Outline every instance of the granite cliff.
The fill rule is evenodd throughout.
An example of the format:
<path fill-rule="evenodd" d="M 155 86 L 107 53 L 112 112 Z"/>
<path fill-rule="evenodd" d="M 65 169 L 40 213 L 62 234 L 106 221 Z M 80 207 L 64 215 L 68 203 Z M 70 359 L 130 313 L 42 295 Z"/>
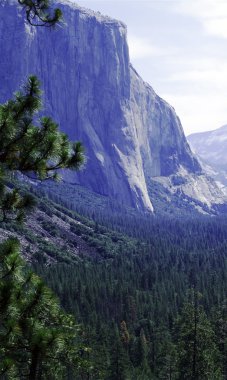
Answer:
<path fill-rule="evenodd" d="M 44 94 L 45 113 L 53 116 L 60 126 L 72 139 L 81 140 L 86 147 L 87 157 L 86 167 L 79 173 L 63 173 L 68 182 L 82 185 L 97 193 L 109 196 L 127 205 L 153 212 L 151 184 L 156 181 L 171 194 L 185 194 L 187 199 L 210 206 L 214 203 L 223 203 L 222 194 L 214 182 L 205 176 L 199 162 L 191 151 L 183 132 L 180 121 L 173 108 L 157 95 L 151 87 L 141 79 L 130 63 L 127 41 L 127 29 L 123 23 L 82 8 L 66 0 L 58 1 L 64 15 L 65 24 L 52 30 L 45 28 L 33 28 L 24 21 L 23 13 L 15 0 L 0 0 L 1 16 L 0 24 L 0 79 L 1 83 L 0 102 L 4 102 L 12 96 L 29 74 L 36 74 L 42 82 Z"/>

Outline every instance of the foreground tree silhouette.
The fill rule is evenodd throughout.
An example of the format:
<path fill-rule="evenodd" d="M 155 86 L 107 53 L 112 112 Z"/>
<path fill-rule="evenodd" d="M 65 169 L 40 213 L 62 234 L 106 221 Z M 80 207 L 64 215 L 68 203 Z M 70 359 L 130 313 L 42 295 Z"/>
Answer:
<path fill-rule="evenodd" d="M 63 379 L 68 374 L 68 379 L 80 378 L 81 372 L 84 377 L 84 367 L 88 367 L 84 354 L 85 350 L 78 341 L 78 328 L 73 318 L 62 311 L 57 301 L 52 293 L 38 276 L 28 270 L 26 265 L 20 256 L 19 242 L 14 239 L 9 239 L 0 245 L 0 378 L 5 380 L 28 379 L 32 380 L 45 379 Z M 34 206 L 34 201 L 30 194 L 21 193 L 19 188 L 16 188 L 13 180 L 14 174 L 20 172 L 30 177 L 43 180 L 48 178 L 57 179 L 57 170 L 67 168 L 77 170 L 84 161 L 83 148 L 79 142 L 71 144 L 65 134 L 59 132 L 57 124 L 50 117 L 43 117 L 38 120 L 37 114 L 41 107 L 41 97 L 40 84 L 36 76 L 31 76 L 20 92 L 16 92 L 15 98 L 0 106 L 0 222 L 6 222 L 10 219 L 21 221 Z M 39 26 L 54 26 L 62 17 L 62 12 L 58 9 L 51 10 L 49 0 L 18 0 L 19 4 L 25 9 L 27 21 L 32 25 Z"/>
<path fill-rule="evenodd" d="M 63 378 L 68 369 L 77 373 L 77 378 L 85 360 L 80 358 L 81 348 L 77 343 L 78 329 L 72 317 L 63 312 L 54 296 L 39 277 L 27 270 L 24 261 L 20 258 L 19 245 L 18 241 L 11 239 L 0 245 L 0 378 L 5 379 L 20 379 L 27 378 L 32 380 L 49 378 L 54 379 L 59 379 Z M 80 143 L 71 143 L 65 134 L 58 131 L 57 125 L 50 117 L 42 117 L 39 121 L 36 115 L 41 107 L 41 99 L 40 84 L 36 77 L 31 76 L 21 91 L 15 94 L 15 98 L 0 106 L 0 205 L 1 221 L 6 222 L 10 219 L 21 221 L 34 204 L 33 200 L 29 194 L 21 194 L 20 190 L 14 187 L 12 177 L 15 173 L 20 172 L 37 179 L 57 178 L 57 170 L 65 168 L 78 169 L 83 162 L 83 149 Z"/>
<path fill-rule="evenodd" d="M 10 239 L 3 243 L 0 248 L 0 367 L 0 377 L 4 379 L 28 379 L 32 380 L 49 378 L 54 379 L 63 379 L 69 368 L 78 379 L 81 371 L 84 371 L 84 367 L 88 366 L 86 361 L 81 356 L 81 352 L 87 351 L 78 344 L 78 329 L 73 318 L 62 311 L 56 299 L 51 291 L 46 287 L 41 279 L 33 273 L 27 270 L 19 254 L 19 245 L 18 241 Z"/>
<path fill-rule="evenodd" d="M 83 148 L 80 142 L 71 143 L 65 134 L 58 131 L 58 125 L 49 117 L 43 117 L 38 121 L 35 117 L 42 105 L 41 98 L 40 84 L 38 80 L 35 76 L 30 76 L 22 90 L 16 93 L 14 99 L 9 101 L 5 104 L 0 106 L 0 210 L 1 220 L 4 221 L 8 218 L 20 220 L 24 217 L 26 212 L 33 206 L 32 198 L 28 195 L 21 196 L 18 189 L 9 192 L 6 185 L 13 173 L 18 171 L 27 175 L 33 178 L 43 179 L 58 179 L 57 170 L 65 168 L 74 169 L 78 169 L 84 161 Z"/>

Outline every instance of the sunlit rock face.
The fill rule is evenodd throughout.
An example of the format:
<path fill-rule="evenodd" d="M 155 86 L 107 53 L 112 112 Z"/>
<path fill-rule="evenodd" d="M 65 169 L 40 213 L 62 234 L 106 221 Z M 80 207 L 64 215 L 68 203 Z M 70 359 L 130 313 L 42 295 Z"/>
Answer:
<path fill-rule="evenodd" d="M 82 8 L 65 0 L 58 2 L 64 14 L 64 24 L 52 30 L 48 28 L 34 28 L 26 24 L 23 12 L 14 0 L 1 0 L 0 41 L 0 79 L 1 83 L 0 102 L 6 101 L 23 82 L 29 74 L 35 74 L 40 78 L 44 94 L 45 113 L 52 116 L 59 124 L 60 128 L 74 140 L 81 140 L 86 148 L 87 162 L 85 168 L 79 173 L 65 172 L 65 180 L 83 185 L 95 192 L 112 197 L 126 205 L 153 212 L 153 208 L 148 189 L 151 178 L 170 178 L 175 175 L 187 177 L 187 182 L 202 175 L 201 166 L 191 151 L 184 135 L 180 121 L 173 108 L 157 95 L 150 86 L 143 81 L 130 64 L 127 40 L 127 30 L 123 23 Z M 212 186 L 204 180 L 212 193 Z"/>
<path fill-rule="evenodd" d="M 144 168 L 147 177 L 162 176 L 168 176 L 177 172 L 181 164 L 190 172 L 195 172 L 200 173 L 201 169 L 197 160 L 193 155 L 186 140 L 180 121 L 176 114 L 174 109 L 169 104 L 159 97 L 149 85 L 143 81 L 133 68 L 131 68 L 131 108 L 135 125 L 138 131 L 139 142 L 141 154 L 143 158 Z"/>

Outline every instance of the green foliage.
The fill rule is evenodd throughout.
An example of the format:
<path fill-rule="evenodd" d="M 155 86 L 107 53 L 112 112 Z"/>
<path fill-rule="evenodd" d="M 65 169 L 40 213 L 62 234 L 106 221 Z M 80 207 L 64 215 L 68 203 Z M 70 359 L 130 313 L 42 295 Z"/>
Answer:
<path fill-rule="evenodd" d="M 179 377 L 183 380 L 195 380 L 199 379 L 210 380 L 221 379 L 221 373 L 219 364 L 218 366 L 218 350 L 216 345 L 214 332 L 210 323 L 199 300 L 200 294 L 193 289 L 191 292 L 189 301 L 185 303 L 181 315 L 177 322 L 178 334 L 178 349 L 179 371 Z"/>
<path fill-rule="evenodd" d="M 16 93 L 15 99 L 9 101 L 0 107 L 0 164 L 10 170 L 18 170 L 23 173 L 35 173 L 39 179 L 56 178 L 56 170 L 65 168 L 78 169 L 83 161 L 83 149 L 81 143 L 70 143 L 66 135 L 58 131 L 58 126 L 50 117 L 41 117 L 39 125 L 34 125 L 34 116 L 40 110 L 41 104 L 41 99 L 40 84 L 38 80 L 35 76 L 31 76 L 21 92 Z"/>
<path fill-rule="evenodd" d="M 1 219 L 0 222 L 5 222 L 11 220 L 16 220 L 17 222 L 21 222 L 25 219 L 25 214 L 33 210 L 34 206 L 36 205 L 35 198 L 31 195 L 27 193 L 22 194 L 19 188 L 15 187 L 10 189 L 7 185 L 6 176 L 0 173 L 0 215 Z"/>
<path fill-rule="evenodd" d="M 124 380 L 129 379 L 127 375 L 127 372 L 129 365 L 128 359 L 119 336 L 118 332 L 116 332 L 115 335 L 114 339 L 114 343 L 112 347 L 110 359 L 109 373 L 107 377 L 108 380 Z"/>
<path fill-rule="evenodd" d="M 57 23 L 62 19 L 62 13 L 60 9 L 58 8 L 52 10 L 50 6 L 50 0 L 18 0 L 18 2 L 24 9 L 26 13 L 26 18 L 29 23 L 30 24 L 34 26 L 49 26 L 49 27 L 53 26 Z"/>
<path fill-rule="evenodd" d="M 79 330 L 73 317 L 63 312 L 52 292 L 46 287 L 41 279 L 27 268 L 20 255 L 18 241 L 14 239 L 9 239 L 0 245 L 0 377 L 5 380 L 28 379 L 32 380 L 49 379 L 65 379 L 84 378 L 89 370 L 86 351 L 78 337 Z M 12 100 L 0 106 L 0 221 L 3 225 L 10 220 L 22 221 L 35 204 L 34 199 L 31 195 L 16 187 L 18 173 L 37 179 L 58 179 L 57 172 L 60 168 L 78 169 L 83 162 L 83 148 L 80 142 L 71 143 L 65 134 L 58 131 L 58 125 L 49 117 L 38 118 L 38 113 L 42 107 L 40 85 L 36 76 L 30 76 L 21 91 L 17 92 Z M 25 9 L 27 21 L 32 25 L 39 26 L 54 26 L 61 18 L 63 13 L 58 9 L 51 11 L 49 0 L 18 0 L 19 4 Z"/>
<path fill-rule="evenodd" d="M 193 298 L 189 289 L 195 287 L 204 295 L 198 300 L 199 326 L 198 335 L 199 339 L 197 365 L 200 370 L 197 378 L 201 380 L 214 378 L 224 380 L 226 372 L 226 311 L 224 302 L 227 290 L 227 258 L 226 254 L 227 224 L 226 218 L 205 218 L 183 220 L 162 218 L 125 218 L 119 224 L 119 229 L 133 235 L 143 235 L 141 240 L 113 231 L 62 206 L 53 203 L 43 198 L 38 207 L 50 217 L 55 216 L 65 222 L 69 221 L 70 233 L 78 234 L 78 238 L 95 249 L 89 255 L 83 254 L 83 248 L 80 257 L 76 256 L 66 266 L 66 250 L 42 243 L 40 238 L 36 236 L 36 243 L 39 247 L 39 262 L 34 265 L 36 270 L 60 298 L 62 304 L 67 311 L 75 315 L 78 321 L 83 327 L 83 340 L 85 345 L 91 347 L 89 358 L 92 368 L 88 376 L 93 380 L 106 380 L 110 376 L 121 376 L 125 379 L 181 380 L 186 376 L 193 378 L 190 372 L 193 354 L 192 324 Z M 60 236 L 56 225 L 46 222 L 43 212 L 39 223 L 53 236 Z M 46 252 L 55 259 L 56 264 L 48 266 L 41 260 Z M 116 347 L 121 353 L 122 361 L 116 354 Z M 192 308 L 185 312 L 186 305 L 191 303 Z M 211 347 L 209 352 L 205 346 Z M 187 356 L 191 360 L 186 362 Z"/>
<path fill-rule="evenodd" d="M 28 271 L 24 263 L 19 254 L 19 243 L 15 240 L 8 240 L 0 245 L 0 364 L 0 377 L 7 373 L 8 379 L 17 379 L 28 378 L 32 380 L 49 378 L 59 379 L 63 379 L 69 368 L 74 374 L 82 371 L 86 361 L 80 354 L 87 350 L 78 344 L 78 326 L 76 325 L 73 317 L 64 313 L 60 307 L 53 293 L 46 287 L 41 279 L 32 272 Z"/>
<path fill-rule="evenodd" d="M 219 350 L 220 358 L 221 374 L 222 372 L 223 379 L 227 379 L 227 359 L 226 361 L 227 355 L 227 301 L 223 302 L 219 309 L 216 309 L 213 316 L 212 324 L 214 327 L 215 337 L 216 337 L 215 341 Z"/>
<path fill-rule="evenodd" d="M 226 253 L 227 225 L 226 218 L 201 218 L 184 220 L 155 218 L 148 221 L 142 218 L 132 219 L 125 218 L 125 223 L 119 226 L 133 234 L 137 225 L 137 232 L 143 231 L 143 241 L 109 230 L 101 225 L 76 214 L 58 205 L 58 209 L 81 223 L 79 229 L 75 228 L 81 238 L 92 244 L 95 237 L 96 247 L 105 246 L 105 255 L 90 257 L 69 265 L 58 263 L 48 268 L 41 265 L 35 265 L 36 270 L 44 277 L 48 284 L 59 296 L 66 310 L 77 316 L 77 320 L 82 323 L 87 334 L 87 344 L 92 348 L 90 357 L 99 379 L 106 379 L 110 376 L 116 377 L 116 371 L 122 372 L 125 379 L 149 379 L 176 380 L 196 378 L 200 380 L 211 379 L 224 380 L 226 375 L 226 308 L 224 308 L 227 291 L 227 257 Z M 194 341 L 193 334 L 193 318 L 196 313 L 198 345 L 197 349 L 196 366 L 199 375 L 191 374 Z M 193 301 L 194 285 L 203 296 L 198 298 L 197 313 Z M 124 361 L 119 361 L 114 348 L 119 344 L 119 336 L 121 344 L 118 348 L 124 355 Z"/>
<path fill-rule="evenodd" d="M 15 98 L 0 106 L 0 208 L 2 221 L 5 221 L 8 217 L 22 220 L 27 212 L 34 206 L 31 196 L 27 194 L 21 195 L 20 190 L 15 188 L 10 190 L 5 179 L 12 181 L 12 173 L 20 172 L 34 178 L 43 179 L 58 179 L 57 171 L 64 168 L 75 169 L 79 169 L 84 159 L 83 152 L 83 148 L 80 142 L 71 143 L 65 134 L 58 131 L 58 126 L 50 117 L 42 117 L 38 122 L 35 116 L 41 107 L 41 97 L 40 84 L 38 80 L 35 76 L 31 76 L 21 91 L 15 94 Z"/>

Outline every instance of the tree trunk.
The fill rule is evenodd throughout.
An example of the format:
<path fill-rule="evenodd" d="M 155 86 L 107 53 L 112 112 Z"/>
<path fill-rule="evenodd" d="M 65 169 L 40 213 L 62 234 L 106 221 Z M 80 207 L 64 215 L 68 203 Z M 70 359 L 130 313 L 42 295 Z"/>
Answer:
<path fill-rule="evenodd" d="M 193 355 L 193 361 L 192 376 L 193 380 L 196 380 L 197 378 L 197 328 L 198 310 L 198 302 L 197 293 L 194 289 L 194 330 Z"/>
<path fill-rule="evenodd" d="M 29 380 L 36 380 L 39 378 L 37 377 L 38 375 L 39 362 L 40 354 L 39 350 L 36 346 L 32 351 L 32 358 L 30 367 L 29 376 Z"/>

